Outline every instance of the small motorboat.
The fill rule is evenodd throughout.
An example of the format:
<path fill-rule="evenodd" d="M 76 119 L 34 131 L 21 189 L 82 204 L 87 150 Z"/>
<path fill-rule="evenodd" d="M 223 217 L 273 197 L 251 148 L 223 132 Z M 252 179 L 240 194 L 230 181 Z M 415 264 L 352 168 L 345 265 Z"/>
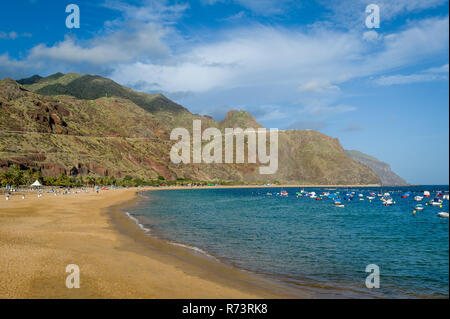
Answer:
<path fill-rule="evenodd" d="M 367 196 L 367 199 L 372 200 L 373 200 L 377 197 L 373 196 Z"/>
<path fill-rule="evenodd" d="M 435 206 L 441 206 L 442 204 L 442 200 L 438 198 L 434 198 L 431 202 L 430 200 L 430 205 Z"/>
<path fill-rule="evenodd" d="M 338 199 L 334 201 L 334 205 L 335 207 L 344 208 L 345 206 L 340 199 Z"/>
<path fill-rule="evenodd" d="M 383 202 L 384 206 L 390 206 L 394 204 L 394 202 L 392 198 L 391 198 L 389 193 L 386 193 L 385 196 L 382 197 L 381 200 Z"/>
<path fill-rule="evenodd" d="M 415 196 L 414 199 L 416 201 L 422 201 L 424 197 L 422 196 Z"/>
<path fill-rule="evenodd" d="M 437 214 L 439 215 L 437 216 L 444 218 L 449 218 L 449 213 L 445 212 L 441 212 Z"/>
<path fill-rule="evenodd" d="M 412 192 L 408 192 L 404 193 L 401 197 L 401 198 L 405 199 L 410 197 L 411 193 Z"/>
<path fill-rule="evenodd" d="M 424 191 L 424 195 L 423 193 L 424 197 L 431 197 L 431 195 L 429 191 Z"/>
<path fill-rule="evenodd" d="M 418 204 L 417 206 L 416 204 L 415 210 L 419 211 L 423 211 L 424 210 L 424 206 L 422 204 Z"/>

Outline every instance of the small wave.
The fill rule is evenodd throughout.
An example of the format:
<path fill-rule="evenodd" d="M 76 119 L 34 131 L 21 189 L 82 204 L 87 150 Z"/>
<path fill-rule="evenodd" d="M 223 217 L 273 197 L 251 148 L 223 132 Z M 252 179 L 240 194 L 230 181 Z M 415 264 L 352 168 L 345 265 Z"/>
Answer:
<path fill-rule="evenodd" d="M 138 225 L 138 227 L 146 233 L 150 233 L 150 229 L 146 228 L 145 226 L 140 223 L 138 219 L 130 214 L 131 213 L 125 212 L 126 215 Z"/>
<path fill-rule="evenodd" d="M 195 251 L 196 252 L 204 255 L 217 261 L 219 261 L 217 258 L 211 255 L 205 251 L 197 247 L 188 245 L 187 244 L 183 244 L 175 242 L 168 242 L 172 245 Z"/>
<path fill-rule="evenodd" d="M 192 250 L 197 253 L 199 253 L 209 258 L 219 261 L 217 258 L 211 255 L 205 251 L 197 247 L 170 241 L 168 241 L 169 244 L 187 249 Z M 139 220 L 128 212 L 125 212 L 126 215 L 137 224 L 139 228 L 148 234 L 152 231 L 143 225 L 142 225 Z"/>

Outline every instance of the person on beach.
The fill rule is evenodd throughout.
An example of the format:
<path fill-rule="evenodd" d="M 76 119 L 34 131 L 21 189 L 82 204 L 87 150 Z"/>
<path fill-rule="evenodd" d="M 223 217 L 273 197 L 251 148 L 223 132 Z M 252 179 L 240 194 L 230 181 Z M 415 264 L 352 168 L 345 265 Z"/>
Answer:
<path fill-rule="evenodd" d="M 25 195 L 22 195 L 22 200 L 25 200 Z"/>

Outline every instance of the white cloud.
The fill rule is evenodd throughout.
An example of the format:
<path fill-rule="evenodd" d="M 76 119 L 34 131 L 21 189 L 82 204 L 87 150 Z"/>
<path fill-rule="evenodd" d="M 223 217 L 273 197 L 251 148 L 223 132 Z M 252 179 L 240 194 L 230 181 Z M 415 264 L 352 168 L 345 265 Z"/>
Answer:
<path fill-rule="evenodd" d="M 114 10 L 121 11 L 123 15 L 122 19 L 129 21 L 135 21 L 148 23 L 149 22 L 165 24 L 172 24 L 182 16 L 186 10 L 190 7 L 188 3 L 170 5 L 167 0 L 145 0 L 138 6 L 133 5 L 119 0 L 111 1 L 104 1 L 103 6 Z"/>
<path fill-rule="evenodd" d="M 401 75 L 383 76 L 378 78 L 374 81 L 377 85 L 384 86 L 394 85 L 407 84 L 417 83 L 424 82 L 428 82 L 444 80 L 448 80 L 448 75 L 429 74 L 425 74 L 420 74 Z"/>
<path fill-rule="evenodd" d="M 301 109 L 299 111 L 300 114 L 308 114 L 316 116 L 328 116 L 341 113 L 345 113 L 355 111 L 358 109 L 356 107 L 342 104 L 336 105 L 324 105 L 316 103 L 316 104 L 309 105 L 305 106 Z"/>
<path fill-rule="evenodd" d="M 427 69 L 425 72 L 432 73 L 449 73 L 449 65 L 448 63 L 439 67 L 435 67 Z"/>
<path fill-rule="evenodd" d="M 153 23 L 135 25 L 133 30 L 125 31 L 119 31 L 107 36 L 98 38 L 82 43 L 73 38 L 66 37 L 65 40 L 49 47 L 43 44 L 38 45 L 32 48 L 28 58 L 32 60 L 41 59 L 49 59 L 59 61 L 78 63 L 86 62 L 94 64 L 106 64 L 114 62 L 131 62 L 138 58 L 147 58 L 163 56 L 169 53 L 169 49 L 162 39 L 166 34 L 167 30 Z"/>
<path fill-rule="evenodd" d="M 376 41 L 381 40 L 382 36 L 377 32 L 373 30 L 371 30 L 363 33 L 363 39 L 370 42 L 378 42 Z"/>
<path fill-rule="evenodd" d="M 357 32 L 342 32 L 326 29 L 314 29 L 313 31 L 289 30 L 282 28 L 255 26 L 230 30 L 220 36 L 213 42 L 196 44 L 189 50 L 162 64 L 139 62 L 118 65 L 111 75 L 113 79 L 129 84 L 146 81 L 148 90 L 159 90 L 167 92 L 204 92 L 212 90 L 229 90 L 235 88 L 260 87 L 262 92 L 266 92 L 268 87 L 279 85 L 299 93 L 315 92 L 334 93 L 339 90 L 338 85 L 348 80 L 381 74 L 420 63 L 425 59 L 448 52 L 448 17 L 441 19 L 430 19 L 413 23 L 406 29 L 400 32 L 383 36 L 377 49 L 372 52 L 372 46 L 368 46 L 360 37 Z"/>
<path fill-rule="evenodd" d="M 337 86 L 330 83 L 329 81 L 325 80 L 313 80 L 303 84 L 299 87 L 299 91 L 302 92 L 325 93 L 324 92 L 330 93 L 331 92 L 339 92 L 340 88 Z"/>
<path fill-rule="evenodd" d="M 363 131 L 366 129 L 362 126 L 357 124 L 349 124 L 344 128 L 340 131 L 347 132 L 356 132 Z"/>
<path fill-rule="evenodd" d="M 355 56 L 363 50 L 361 43 L 354 35 L 329 31 L 320 30 L 310 34 L 281 28 L 255 26 L 247 28 L 237 29 L 228 32 L 215 42 L 196 45 L 189 51 L 177 57 L 172 64 L 135 63 L 131 64 L 120 64 L 111 76 L 126 83 L 141 81 L 152 83 L 148 89 L 157 89 L 169 92 L 186 91 L 202 92 L 216 88 L 228 89 L 239 87 L 274 85 L 288 85 L 295 91 L 301 83 L 309 82 L 311 78 L 327 78 L 332 74 L 332 80 L 341 79 L 342 68 L 350 65 L 354 62 Z M 336 90 L 331 84 L 325 82 L 321 84 Z M 153 83 L 158 83 L 157 88 Z"/>
<path fill-rule="evenodd" d="M 365 9 L 368 4 L 377 4 L 380 8 L 380 12 L 381 26 L 383 26 L 384 21 L 388 21 L 396 18 L 402 15 L 414 12 L 418 12 L 432 8 L 438 7 L 445 4 L 448 0 L 379 0 L 375 1 L 371 0 L 342 0 L 336 1 L 322 0 L 318 0 L 318 2 L 331 11 L 330 18 L 333 22 L 348 29 L 362 29 L 366 27 L 364 22 L 367 16 Z"/>
<path fill-rule="evenodd" d="M 33 36 L 29 33 L 26 33 L 20 34 L 14 31 L 7 32 L 1 31 L 0 32 L 0 39 L 13 40 L 14 40 L 20 37 L 29 37 Z"/>
<path fill-rule="evenodd" d="M 226 3 L 233 2 L 240 5 L 256 14 L 265 16 L 274 15 L 278 15 L 286 12 L 289 7 L 291 6 L 299 4 L 299 1 L 293 0 L 201 0 L 203 4 L 209 5 L 213 5 L 219 3 Z"/>
<path fill-rule="evenodd" d="M 18 77 L 29 76 L 28 71 L 29 73 L 30 67 L 31 68 L 37 65 L 31 65 L 26 62 L 27 61 L 23 61 L 12 59 L 8 54 L 4 54 L 0 56 L 0 78 L 5 77 Z"/>
<path fill-rule="evenodd" d="M 425 70 L 419 73 L 411 74 L 403 75 L 405 74 L 399 74 L 387 76 L 382 76 L 374 79 L 374 83 L 381 86 L 397 85 L 402 84 L 408 84 L 424 82 L 429 82 L 447 80 L 449 79 L 448 72 L 449 74 L 449 64 L 447 64 L 437 67 L 433 67 Z"/>
<path fill-rule="evenodd" d="M 318 131 L 323 129 L 327 127 L 328 123 L 321 121 L 298 120 L 297 120 L 290 124 L 289 129 L 298 130 L 314 130 Z"/>

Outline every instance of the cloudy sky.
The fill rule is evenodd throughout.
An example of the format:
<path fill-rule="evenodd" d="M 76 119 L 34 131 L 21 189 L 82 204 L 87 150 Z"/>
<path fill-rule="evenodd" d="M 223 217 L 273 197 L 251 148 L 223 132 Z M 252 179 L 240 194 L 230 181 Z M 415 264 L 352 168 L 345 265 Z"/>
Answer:
<path fill-rule="evenodd" d="M 0 78 L 10 77 L 16 79 L 38 74 L 44 76 L 59 72 L 71 72 L 99 74 L 141 91 L 161 92 L 196 113 L 207 114 L 221 120 L 230 109 L 248 110 L 264 126 L 282 129 L 314 129 L 338 138 L 345 148 L 363 151 L 391 164 L 394 170 L 412 184 L 449 184 L 449 34 L 448 1 L 440 0 L 308 0 L 195 0 L 189 1 L 149 0 L 75 1 L 23 0 L 2 2 L 0 13 Z M 68 29 L 65 24 L 68 14 L 64 10 L 69 3 L 76 3 L 82 12 L 80 29 Z M 366 6 L 372 3 L 380 6 L 380 28 L 370 30 L 366 25 Z"/>

